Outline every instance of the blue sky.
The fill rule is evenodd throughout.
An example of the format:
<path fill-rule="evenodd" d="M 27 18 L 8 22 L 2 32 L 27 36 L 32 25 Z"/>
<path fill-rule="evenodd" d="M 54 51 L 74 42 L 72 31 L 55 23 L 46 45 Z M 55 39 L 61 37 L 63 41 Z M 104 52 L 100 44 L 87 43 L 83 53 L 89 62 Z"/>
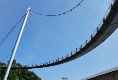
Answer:
<path fill-rule="evenodd" d="M 70 12 L 64 15 L 55 17 L 49 17 L 37 15 L 31 12 L 30 12 L 27 23 L 22 36 L 15 58 L 18 62 L 24 65 L 26 64 L 30 65 L 35 64 L 39 64 L 43 62 L 51 60 L 51 61 L 56 59 L 56 58 L 64 56 L 79 47 L 93 32 L 99 24 L 107 9 L 109 4 L 105 3 L 100 0 L 89 0 L 91 1 L 84 0 L 81 5 L 87 8 L 93 10 L 91 11 L 90 11 L 84 8 L 78 6 L 78 7 L 73 10 L 73 12 Z M 117 39 L 118 30 L 116 30 L 107 40 L 98 47 L 92 51 L 82 57 L 68 63 L 52 67 L 39 69 L 32 69 L 38 76 L 42 78 L 42 80 L 59 80 L 63 77 L 68 77 L 69 80 L 79 80 L 81 79 L 102 71 L 111 68 L 115 67 L 118 65 L 117 60 L 117 55 L 118 57 L 117 50 L 117 45 L 118 37 Z M 1 11 L 0 18 L 0 39 L 4 37 L 4 36 L 17 21 L 20 16 L 25 13 L 26 9 L 29 7 L 34 11 L 44 14 L 57 14 L 62 13 L 69 10 L 78 4 L 81 0 L 73 0 L 75 1 L 70 0 L 66 1 L 66 0 L 40 0 L 19 1 L 13 0 L 9 1 L 5 0 L 1 0 L 0 3 L 0 13 Z M 13 47 L 20 27 L 22 23 L 20 23 L 14 30 L 13 32 L 1 46 L 0 44 L 0 60 L 6 57 L 11 51 Z M 3 62 L 7 62 L 9 60 L 9 56 L 8 58 L 3 61 Z M 105 0 L 110 4 L 111 0 Z"/>

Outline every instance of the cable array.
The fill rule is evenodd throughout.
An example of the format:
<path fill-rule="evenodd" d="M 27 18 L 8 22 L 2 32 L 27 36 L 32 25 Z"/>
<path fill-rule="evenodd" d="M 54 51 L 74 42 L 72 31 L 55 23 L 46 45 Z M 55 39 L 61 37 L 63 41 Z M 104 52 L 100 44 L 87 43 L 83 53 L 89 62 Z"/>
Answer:
<path fill-rule="evenodd" d="M 31 12 L 28 19 L 27 26 L 25 27 L 25 31 L 27 31 L 27 39 L 32 41 L 32 37 L 35 41 L 36 36 L 37 37 L 36 41 L 38 42 L 36 44 L 38 48 L 39 44 L 41 46 L 43 46 L 39 43 L 42 42 L 41 40 L 47 41 L 44 43 L 49 42 L 50 47 L 55 49 L 53 46 L 58 45 L 57 49 L 58 48 L 59 49 L 63 48 L 65 50 L 58 52 L 60 51 L 56 52 L 51 51 L 53 52 L 51 53 L 56 53 L 56 54 L 60 53 L 62 54 L 69 53 L 68 48 L 69 49 L 71 48 L 69 47 L 77 48 L 78 51 L 79 49 L 77 45 L 81 45 L 82 41 L 80 39 L 84 40 L 88 38 L 82 35 L 84 34 L 80 32 L 79 31 L 80 30 L 84 32 L 86 32 L 87 35 L 85 36 L 89 36 L 92 33 L 94 29 L 93 26 L 96 28 L 98 24 L 94 24 L 94 22 L 90 20 L 92 19 L 86 19 L 88 18 L 84 17 L 84 15 L 79 13 L 78 10 L 74 10 L 76 8 L 72 8 L 74 9 L 70 12 L 68 13 L 65 14 L 67 15 L 62 15 L 57 17 L 55 16 L 56 17 L 48 16 L 48 17 L 45 15 L 37 13 L 35 13 L 31 11 Z M 95 14 L 97 13 L 93 11 L 92 10 L 87 8 L 82 5 L 78 4 L 81 8 L 91 12 L 91 16 L 93 12 Z M 48 46 L 48 43 L 47 43 L 45 47 L 43 48 L 47 50 L 49 49 L 46 46 Z M 85 24 L 81 23 L 81 20 L 84 20 L 84 23 L 87 23 Z M 71 54 L 77 52 L 76 51 L 75 49 Z M 42 53 L 45 54 L 50 54 L 51 56 L 50 52 L 48 53 L 44 52 L 46 53 Z M 88 24 L 92 26 L 84 26 Z M 77 30 L 78 29 L 78 32 L 74 32 Z M 67 56 L 67 55 L 65 56 L 63 56 L 63 58 Z M 84 42 L 84 44 L 82 46 L 86 44 Z M 94 15 L 93 16 L 95 19 Z M 64 47 L 59 47 L 62 46 Z M 25 50 L 20 50 L 23 51 Z M 44 59 L 46 60 L 45 57 Z M 27 43 L 26 45 L 28 45 Z M 34 54 L 36 54 L 35 52 Z M 71 55 L 69 54 L 67 54 L 69 55 Z M 48 57 L 47 59 L 49 59 Z M 37 15 L 38 14 L 40 15 Z M 74 40 L 71 40 L 72 39 Z M 39 48 L 40 50 L 40 47 Z M 37 54 L 38 56 L 38 53 Z"/>
<path fill-rule="evenodd" d="M 10 35 L 17 26 L 22 20 L 26 14 L 24 14 L 24 15 L 20 17 L 20 18 L 15 24 L 8 32 L 2 40 L 1 38 L 0 45 L 4 43 L 4 42 Z"/>
<path fill-rule="evenodd" d="M 26 13 L 22 15 L 14 25 L 12 28 L 11 26 L 11 28 L 8 32 L 4 37 L 5 38 L 1 39 L 0 44 L 1 45 L 5 42 L 5 40 L 9 37 L 11 33 L 13 33 L 14 30 L 17 26 L 18 28 L 18 26 L 24 18 L 26 14 Z M 9 58 L 7 57 L 10 57 L 13 51 L 12 49 L 9 54 L 7 56 L 0 60 L 0 62 L 2 62 L 7 59 Z M 9 44 L 10 47 L 11 42 L 7 43 Z M 7 47 L 8 49 L 8 46 Z M 1 47 L 1 48 L 2 48 L 3 47 Z"/>
<path fill-rule="evenodd" d="M 15 66 L 12 68 L 17 69 L 26 69 L 39 68 L 48 67 L 57 65 L 65 63 L 77 58 L 78 57 L 79 57 L 92 50 L 98 46 L 99 45 L 111 35 L 117 28 L 117 27 L 110 26 L 112 25 L 112 24 L 107 25 L 107 27 L 103 25 L 107 23 L 105 22 L 108 20 L 109 20 L 110 18 L 111 20 L 110 24 L 112 22 L 113 19 L 114 20 L 114 17 L 117 17 L 115 16 L 116 14 L 117 16 L 118 12 L 116 13 L 113 13 L 117 11 L 113 10 L 115 8 L 112 8 L 112 9 L 108 16 L 112 16 L 113 14 L 115 15 L 112 17 L 112 19 L 111 18 L 111 17 L 107 17 L 108 19 L 102 20 L 103 24 L 98 26 L 101 26 L 100 28 L 98 27 L 97 28 L 91 36 L 90 39 L 91 37 L 90 41 L 88 40 L 86 40 L 85 45 L 83 43 L 80 47 L 78 52 L 78 50 L 77 47 L 74 54 L 72 54 L 74 52 L 72 52 L 71 51 L 71 55 L 68 55 L 67 53 L 66 58 L 62 57 L 63 58 L 59 58 L 59 57 L 55 60 L 47 62 L 45 61 L 46 62 L 39 64 L 41 65 L 36 64 L 31 66 L 27 65 L 21 66 Z M 109 31 L 109 27 L 111 29 L 112 27 L 113 31 Z M 103 38 L 100 38 L 104 36 L 106 36 L 106 38 L 105 38 L 101 39 Z M 95 44 L 90 44 L 93 43 Z M 97 46 L 96 44 L 97 42 Z M 89 49 L 90 47 L 90 51 Z"/>

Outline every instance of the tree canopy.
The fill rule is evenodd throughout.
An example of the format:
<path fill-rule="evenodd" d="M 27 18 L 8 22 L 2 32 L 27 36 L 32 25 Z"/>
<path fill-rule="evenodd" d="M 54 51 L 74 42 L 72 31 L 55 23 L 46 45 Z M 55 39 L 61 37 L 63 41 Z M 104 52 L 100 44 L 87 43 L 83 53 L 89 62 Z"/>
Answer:
<path fill-rule="evenodd" d="M 8 77 L 8 80 L 40 80 L 42 79 L 38 77 L 34 72 L 30 71 L 27 69 L 11 69 Z M 0 62 L 0 80 L 3 80 L 6 70 L 7 69 L 1 69 L 1 65 L 2 66 L 7 64 Z M 12 64 L 13 67 L 14 65 L 17 66 L 23 66 L 20 64 L 15 62 L 17 61 L 15 59 Z"/>

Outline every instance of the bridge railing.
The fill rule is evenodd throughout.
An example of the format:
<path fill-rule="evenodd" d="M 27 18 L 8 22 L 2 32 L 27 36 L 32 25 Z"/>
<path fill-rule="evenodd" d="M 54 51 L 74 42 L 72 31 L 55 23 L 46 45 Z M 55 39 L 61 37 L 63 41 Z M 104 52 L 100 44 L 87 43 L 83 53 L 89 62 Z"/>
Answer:
<path fill-rule="evenodd" d="M 108 15 L 110 10 L 111 10 L 113 3 L 114 5 L 115 0 L 112 0 L 109 6 L 109 7 L 106 12 L 104 16 L 105 20 Z"/>
<path fill-rule="evenodd" d="M 93 38 L 101 27 L 104 21 L 107 17 L 111 9 L 114 2 L 113 0 L 112 0 L 111 5 L 110 3 L 109 7 L 106 12 L 105 15 L 104 15 L 102 20 L 99 24 L 97 28 L 92 34 L 80 47 L 81 48 L 77 48 L 80 49 L 86 46 L 86 45 L 90 40 L 91 42 L 92 36 Z"/>

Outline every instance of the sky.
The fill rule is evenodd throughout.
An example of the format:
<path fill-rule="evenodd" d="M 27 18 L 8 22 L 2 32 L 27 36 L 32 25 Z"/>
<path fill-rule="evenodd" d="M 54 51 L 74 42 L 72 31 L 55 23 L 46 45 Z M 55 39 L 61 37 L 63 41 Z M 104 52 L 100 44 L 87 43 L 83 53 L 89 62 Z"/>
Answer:
<path fill-rule="evenodd" d="M 0 13 L 1 11 L 0 18 L 0 42 L 18 20 L 26 11 L 28 7 L 30 7 L 32 11 L 38 12 L 40 14 L 44 14 L 43 16 L 30 12 L 20 43 L 17 51 L 15 57 L 18 63 L 22 63 L 20 64 L 25 65 L 39 64 L 46 61 L 52 61 L 58 58 L 59 57 L 65 57 L 66 55 L 71 53 L 71 50 L 74 54 L 75 49 L 80 47 L 80 45 L 86 41 L 99 25 L 108 8 L 109 4 L 112 0 L 103 0 L 105 1 L 99 0 L 85 0 L 81 3 L 81 7 L 79 6 L 72 11 L 71 11 L 66 14 L 59 16 L 51 17 L 53 16 L 46 16 L 44 15 L 51 14 L 59 14 L 67 11 L 71 9 L 78 4 L 81 0 L 73 0 L 75 1 L 70 0 L 66 1 L 67 0 L 37 0 L 19 1 L 13 0 L 9 1 L 5 0 L 0 0 Z M 60 80 L 63 78 L 61 77 L 66 77 L 70 80 L 80 80 L 84 78 L 100 72 L 114 67 L 118 66 L 117 59 L 118 61 L 117 55 L 118 57 L 117 51 L 118 51 L 117 47 L 118 47 L 117 43 L 118 39 L 117 37 L 118 31 L 117 29 L 108 39 L 95 49 L 94 50 L 79 58 L 70 62 L 63 64 L 51 67 L 45 68 L 33 69 L 30 71 L 34 71 L 38 76 L 42 78 L 42 80 Z M 5 41 L 1 46 L 0 44 L 0 61 L 5 62 L 9 60 L 10 56 L 7 55 L 11 54 L 11 52 L 13 48 L 19 31 L 22 24 L 23 19 Z M 7 58 L 5 57 L 8 56 Z"/>

